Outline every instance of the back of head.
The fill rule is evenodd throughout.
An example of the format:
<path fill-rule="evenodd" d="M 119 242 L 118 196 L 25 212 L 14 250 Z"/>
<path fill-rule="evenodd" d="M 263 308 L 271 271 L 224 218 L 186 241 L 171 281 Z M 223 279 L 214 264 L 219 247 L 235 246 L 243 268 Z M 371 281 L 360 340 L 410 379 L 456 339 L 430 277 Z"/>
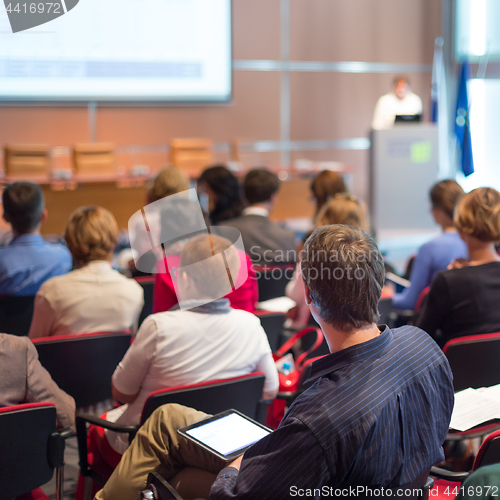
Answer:
<path fill-rule="evenodd" d="M 430 189 L 430 199 L 432 204 L 432 208 L 441 210 L 441 211 L 452 220 L 456 204 L 464 193 L 462 188 L 455 180 L 447 179 L 449 180 L 444 180 L 437 183 Z"/>
<path fill-rule="evenodd" d="M 181 252 L 180 266 L 185 270 L 195 285 L 197 293 L 197 297 L 191 297 L 194 299 L 204 297 L 210 297 L 214 299 L 220 297 L 212 297 L 214 291 L 222 290 L 229 283 L 234 284 L 240 265 L 238 256 L 236 251 L 229 240 L 219 236 L 210 234 L 205 234 L 193 238 L 188 241 Z M 191 270 L 187 266 L 202 263 L 202 268 L 193 266 Z M 220 258 L 209 260 L 213 256 L 221 257 Z M 221 260 L 224 254 L 225 261 Z M 220 265 L 224 261 L 224 266 Z"/>
<path fill-rule="evenodd" d="M 348 192 L 343 177 L 334 171 L 326 170 L 318 174 L 311 183 L 311 190 L 316 202 L 316 214 L 327 201 L 338 193 Z"/>
<path fill-rule="evenodd" d="M 500 242 L 500 193 L 496 190 L 492 188 L 477 188 L 463 196 L 456 207 L 454 217 L 454 222 L 459 233 L 471 236 L 485 243 L 493 243 Z"/>
<path fill-rule="evenodd" d="M 208 168 L 202 172 L 198 180 L 199 183 L 205 183 L 216 196 L 216 200 L 215 207 L 210 214 L 211 223 L 215 224 L 239 216 L 243 209 L 243 204 L 241 200 L 240 191 L 238 180 L 228 168 L 222 165 L 217 165 Z"/>
<path fill-rule="evenodd" d="M 316 227 L 327 225 L 341 224 L 358 227 L 365 231 L 369 231 L 366 213 L 366 208 L 363 202 L 357 198 L 346 193 L 338 193 L 324 205 L 316 217 Z"/>
<path fill-rule="evenodd" d="M 79 265 L 84 265 L 92 261 L 99 260 L 109 260 L 117 243 L 118 235 L 118 226 L 115 218 L 109 211 L 101 207 L 90 206 L 79 208 L 71 215 L 65 231 L 65 239 L 75 262 Z"/>
<path fill-rule="evenodd" d="M 149 187 L 148 194 L 148 202 L 152 203 L 166 197 L 189 189 L 189 177 L 181 170 L 172 166 L 162 169 L 156 176 Z"/>
<path fill-rule="evenodd" d="M 379 318 L 378 305 L 381 296 L 385 275 L 383 259 L 373 239 L 366 233 L 357 227 L 342 225 L 332 225 L 316 228 L 305 244 L 302 259 L 302 276 L 309 290 L 312 302 L 318 308 L 321 319 L 338 330 L 348 332 L 377 322 Z"/>
<path fill-rule="evenodd" d="M 21 181 L 10 184 L 3 191 L 2 198 L 5 220 L 11 224 L 14 232 L 18 234 L 25 234 L 35 231 L 40 222 L 45 207 L 43 193 L 40 187 L 34 183 Z"/>
<path fill-rule="evenodd" d="M 264 168 L 254 169 L 248 172 L 244 180 L 244 190 L 245 196 L 249 204 L 252 205 L 269 202 L 272 196 L 278 192 L 279 186 L 279 180 L 276 174 Z"/>

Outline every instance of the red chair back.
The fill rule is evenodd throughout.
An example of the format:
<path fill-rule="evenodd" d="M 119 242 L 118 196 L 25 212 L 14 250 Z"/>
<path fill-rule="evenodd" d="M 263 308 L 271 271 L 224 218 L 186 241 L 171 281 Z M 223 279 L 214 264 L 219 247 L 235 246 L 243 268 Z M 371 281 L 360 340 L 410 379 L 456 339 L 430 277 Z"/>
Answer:
<path fill-rule="evenodd" d="M 418 298 L 414 309 L 415 313 L 418 313 L 420 310 L 422 306 L 424 300 L 430 290 L 430 286 L 428 286 L 421 291 Z"/>
<path fill-rule="evenodd" d="M 0 500 L 8 500 L 27 493 L 50 481 L 56 468 L 63 467 L 64 441 L 60 434 L 56 432 L 56 407 L 50 403 L 33 403 L 15 406 L 0 408 Z"/>
<path fill-rule="evenodd" d="M 481 445 L 475 458 L 472 470 L 476 470 L 480 467 L 495 464 L 500 463 L 500 429 L 488 435 Z"/>
<path fill-rule="evenodd" d="M 500 333 L 493 333 L 459 337 L 447 342 L 443 349 L 443 351 L 449 362 L 454 378 L 453 382 L 455 393 L 470 387 L 474 388 L 487 387 L 500 384 L 500 371 L 499 367 L 500 351 Z"/>
<path fill-rule="evenodd" d="M 175 403 L 195 408 L 200 411 L 211 414 L 216 414 L 229 409 L 235 409 L 250 417 L 263 423 L 265 419 L 265 406 L 261 403 L 265 377 L 264 373 L 258 372 L 229 379 L 217 380 L 159 390 L 151 393 L 145 403 L 141 421 L 144 422 L 158 407 L 168 403 Z"/>
<path fill-rule="evenodd" d="M 45 367 L 59 387 L 74 398 L 77 408 L 89 406 L 112 397 L 111 390 L 111 377 L 116 367 L 125 354 L 131 343 L 131 332 L 104 333 L 95 333 L 68 335 L 35 339 L 33 341 L 38 353 L 41 364 Z"/>

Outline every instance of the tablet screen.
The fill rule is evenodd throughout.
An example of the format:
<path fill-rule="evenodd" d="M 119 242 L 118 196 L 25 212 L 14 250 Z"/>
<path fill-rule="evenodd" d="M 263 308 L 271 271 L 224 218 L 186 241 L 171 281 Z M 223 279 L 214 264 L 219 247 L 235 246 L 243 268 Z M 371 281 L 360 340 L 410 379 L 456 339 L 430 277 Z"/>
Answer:
<path fill-rule="evenodd" d="M 214 420 L 209 421 L 205 424 L 186 430 L 185 433 L 206 446 L 214 450 L 220 455 L 227 457 L 232 455 L 239 450 L 245 449 L 264 437 L 268 435 L 271 431 L 236 413 L 231 413 Z"/>

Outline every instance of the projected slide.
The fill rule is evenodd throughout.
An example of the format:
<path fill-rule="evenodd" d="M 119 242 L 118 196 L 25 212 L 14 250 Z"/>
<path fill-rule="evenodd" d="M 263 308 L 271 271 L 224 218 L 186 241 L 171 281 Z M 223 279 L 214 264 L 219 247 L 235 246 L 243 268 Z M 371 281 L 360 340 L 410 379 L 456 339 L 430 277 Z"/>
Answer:
<path fill-rule="evenodd" d="M 27 0 L 4 0 L 5 6 L 0 4 L 0 100 L 125 100 L 174 101 L 225 101 L 231 97 L 231 25 L 230 0 L 58 0 L 38 2 Z"/>

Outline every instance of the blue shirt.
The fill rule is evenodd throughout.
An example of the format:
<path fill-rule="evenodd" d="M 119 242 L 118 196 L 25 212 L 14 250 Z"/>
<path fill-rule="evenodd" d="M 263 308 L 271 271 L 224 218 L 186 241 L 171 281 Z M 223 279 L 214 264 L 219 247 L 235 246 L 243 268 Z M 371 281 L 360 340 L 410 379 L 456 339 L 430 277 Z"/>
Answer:
<path fill-rule="evenodd" d="M 460 237 L 458 233 L 443 232 L 440 236 L 426 243 L 420 248 L 413 264 L 410 279 L 410 286 L 401 293 L 394 295 L 392 305 L 396 309 L 414 309 L 420 294 L 424 288 L 430 286 L 436 275 L 441 271 L 446 270 L 451 261 L 457 258 L 468 258 L 468 252 L 466 244 Z"/>
<path fill-rule="evenodd" d="M 393 488 L 411 483 L 433 465 L 445 459 L 442 446 L 447 434 L 454 401 L 451 370 L 445 357 L 435 342 L 424 332 L 416 327 L 406 326 L 392 331 L 388 328 L 375 338 L 324 357 L 313 363 L 311 377 L 320 377 L 314 384 L 295 400 L 276 431 L 256 443 L 246 452 L 239 472 L 234 468 L 225 468 L 219 474 L 210 494 L 210 500 L 243 499 L 289 499 L 297 489 L 315 491 L 333 488 L 363 486 Z"/>
<path fill-rule="evenodd" d="M 23 234 L 13 239 L 7 246 L 0 248 L 0 295 L 34 296 L 45 281 L 55 276 L 63 275 L 72 269 L 72 258 L 68 249 L 60 244 L 51 244 L 44 241 L 40 234 Z"/>

